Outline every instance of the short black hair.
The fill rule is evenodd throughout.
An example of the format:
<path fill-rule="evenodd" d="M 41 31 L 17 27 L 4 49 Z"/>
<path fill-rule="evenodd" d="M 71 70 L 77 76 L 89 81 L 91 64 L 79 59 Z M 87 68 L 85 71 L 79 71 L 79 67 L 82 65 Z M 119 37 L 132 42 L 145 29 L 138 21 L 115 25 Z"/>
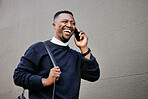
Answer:
<path fill-rule="evenodd" d="M 64 11 L 59 11 L 55 13 L 53 21 L 54 20 L 56 20 L 54 19 L 60 15 L 60 14 L 64 13 L 69 14 L 73 16 L 73 13 L 67 10 L 62 10 Z"/>

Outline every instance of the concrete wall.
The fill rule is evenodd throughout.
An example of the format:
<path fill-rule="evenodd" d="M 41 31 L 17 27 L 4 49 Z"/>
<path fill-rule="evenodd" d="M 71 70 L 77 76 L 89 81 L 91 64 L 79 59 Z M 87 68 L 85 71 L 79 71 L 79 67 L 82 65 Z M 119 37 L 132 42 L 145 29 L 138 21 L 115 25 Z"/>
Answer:
<path fill-rule="evenodd" d="M 17 95 L 21 94 L 22 88 L 15 86 L 12 78 L 13 72 L 17 65 L 21 57 L 24 53 L 27 48 L 32 44 L 38 41 L 43 41 L 52 38 L 53 34 L 52 24 L 52 20 L 53 16 L 56 11 L 66 9 L 71 11 L 74 13 L 78 28 L 86 32 L 86 33 L 89 38 L 89 42 L 88 46 L 91 48 L 92 52 L 97 59 L 100 64 L 101 74 L 101 78 L 96 83 L 92 83 L 82 80 L 82 84 L 80 92 L 80 99 L 148 99 L 148 34 L 148 0 L 0 0 L 0 99 L 15 99 Z M 70 46 L 74 49 L 78 50 L 75 46 L 72 38 L 70 42 Z"/>

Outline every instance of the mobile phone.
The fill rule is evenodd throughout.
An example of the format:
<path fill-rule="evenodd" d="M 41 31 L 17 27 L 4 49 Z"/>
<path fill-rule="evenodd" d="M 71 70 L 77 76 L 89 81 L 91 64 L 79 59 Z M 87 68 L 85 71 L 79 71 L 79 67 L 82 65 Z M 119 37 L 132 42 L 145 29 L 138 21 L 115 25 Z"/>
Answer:
<path fill-rule="evenodd" d="M 80 41 L 80 38 L 79 33 L 77 29 L 78 28 L 75 28 L 74 35 L 76 37 L 77 41 Z"/>

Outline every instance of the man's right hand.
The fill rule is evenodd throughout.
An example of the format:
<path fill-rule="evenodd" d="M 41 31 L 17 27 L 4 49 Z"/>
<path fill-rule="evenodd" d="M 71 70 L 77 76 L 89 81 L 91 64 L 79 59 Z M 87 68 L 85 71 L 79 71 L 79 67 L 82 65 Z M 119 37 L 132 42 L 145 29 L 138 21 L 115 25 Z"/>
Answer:
<path fill-rule="evenodd" d="M 48 78 L 42 78 L 42 83 L 44 87 L 51 85 L 55 83 L 55 81 L 58 81 L 60 77 L 61 71 L 59 67 L 55 67 L 50 70 Z"/>

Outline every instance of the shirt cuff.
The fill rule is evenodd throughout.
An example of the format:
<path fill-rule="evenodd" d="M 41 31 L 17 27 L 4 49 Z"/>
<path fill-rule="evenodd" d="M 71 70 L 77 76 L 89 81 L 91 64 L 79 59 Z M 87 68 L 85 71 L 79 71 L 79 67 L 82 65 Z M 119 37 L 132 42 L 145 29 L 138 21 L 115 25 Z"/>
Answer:
<path fill-rule="evenodd" d="M 95 57 L 91 54 L 90 59 L 87 59 L 82 56 L 82 61 L 85 67 L 85 68 L 90 69 L 92 69 L 98 67 L 98 64 Z"/>
<path fill-rule="evenodd" d="M 29 87 L 28 85 L 29 88 L 27 89 L 39 90 L 45 87 L 43 86 L 42 81 L 42 77 L 37 75 L 32 75 L 29 79 Z"/>

